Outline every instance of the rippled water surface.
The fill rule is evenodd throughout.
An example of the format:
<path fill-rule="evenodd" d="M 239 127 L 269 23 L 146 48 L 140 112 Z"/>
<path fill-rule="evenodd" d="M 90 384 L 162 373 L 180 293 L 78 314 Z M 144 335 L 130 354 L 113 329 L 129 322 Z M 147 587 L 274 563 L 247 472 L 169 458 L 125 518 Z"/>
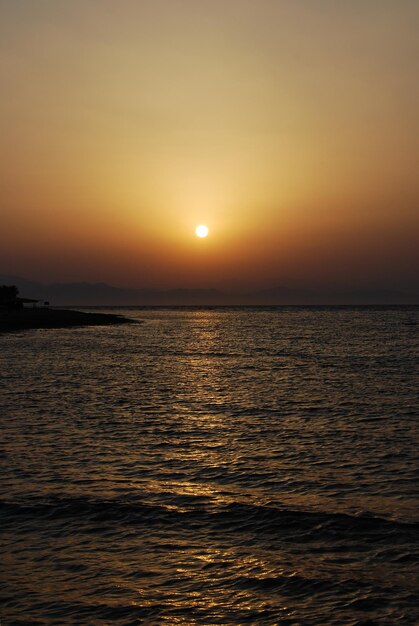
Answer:
<path fill-rule="evenodd" d="M 2 535 L 2 624 L 175 624 L 411 625 L 419 623 L 417 596 L 417 502 L 414 498 L 418 441 L 416 364 L 418 308 L 372 309 L 280 308 L 276 309 L 129 310 L 124 313 L 142 322 L 138 325 L 25 332 L 0 336 L 2 459 L 1 509 Z"/>

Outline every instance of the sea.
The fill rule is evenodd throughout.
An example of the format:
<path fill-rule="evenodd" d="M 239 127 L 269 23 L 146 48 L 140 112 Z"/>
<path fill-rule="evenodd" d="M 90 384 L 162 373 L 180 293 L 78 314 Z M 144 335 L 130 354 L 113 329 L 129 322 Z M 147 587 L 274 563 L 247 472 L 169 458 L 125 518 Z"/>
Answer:
<path fill-rule="evenodd" d="M 418 584 L 418 330 L 419 307 L 217 307 L 209 308 L 130 308 L 117 311 L 139 323 L 129 325 L 37 330 L 0 335 L 1 477 L 1 625 L 69 624 L 74 625 L 308 625 L 331 626 L 417 625 L 419 621 Z"/>

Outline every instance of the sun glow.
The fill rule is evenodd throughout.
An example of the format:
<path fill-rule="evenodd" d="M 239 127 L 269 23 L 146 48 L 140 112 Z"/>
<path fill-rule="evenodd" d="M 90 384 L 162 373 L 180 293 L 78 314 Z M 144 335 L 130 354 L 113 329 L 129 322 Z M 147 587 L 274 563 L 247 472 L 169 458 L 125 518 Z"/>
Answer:
<path fill-rule="evenodd" d="M 204 238 L 208 236 L 209 231 L 207 226 L 202 224 L 198 226 L 197 227 L 195 231 L 196 235 L 200 238 Z"/>

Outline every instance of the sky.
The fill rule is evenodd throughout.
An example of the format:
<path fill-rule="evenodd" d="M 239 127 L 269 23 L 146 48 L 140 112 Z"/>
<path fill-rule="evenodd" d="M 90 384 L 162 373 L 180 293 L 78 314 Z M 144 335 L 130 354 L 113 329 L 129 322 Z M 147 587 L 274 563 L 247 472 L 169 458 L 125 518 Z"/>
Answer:
<path fill-rule="evenodd" d="M 299 0 L 0 0 L 0 271 L 40 281 L 103 281 L 124 287 L 261 289 L 280 285 L 312 287 L 418 289 L 419 191 L 419 62 L 419 3 L 414 0 L 354 0 L 350 2 Z M 198 224 L 207 224 L 210 236 L 201 240 L 193 234 Z"/>

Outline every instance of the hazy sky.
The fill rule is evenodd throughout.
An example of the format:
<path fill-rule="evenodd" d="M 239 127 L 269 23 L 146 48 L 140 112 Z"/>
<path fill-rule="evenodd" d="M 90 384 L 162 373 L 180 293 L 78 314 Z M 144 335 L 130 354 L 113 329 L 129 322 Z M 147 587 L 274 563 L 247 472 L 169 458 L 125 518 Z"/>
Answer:
<path fill-rule="evenodd" d="M 101 280 L 127 286 L 244 287 L 283 285 L 370 286 L 413 289 L 418 268 L 419 66 L 419 3 L 415 0 L 87 0 L 0 0 L 0 273 L 12 273 L 40 280 Z M 193 231 L 198 223 L 208 224 L 210 237 L 199 241 Z"/>

